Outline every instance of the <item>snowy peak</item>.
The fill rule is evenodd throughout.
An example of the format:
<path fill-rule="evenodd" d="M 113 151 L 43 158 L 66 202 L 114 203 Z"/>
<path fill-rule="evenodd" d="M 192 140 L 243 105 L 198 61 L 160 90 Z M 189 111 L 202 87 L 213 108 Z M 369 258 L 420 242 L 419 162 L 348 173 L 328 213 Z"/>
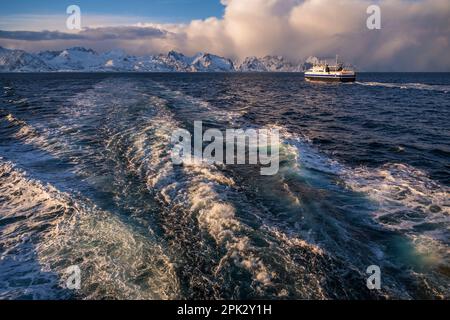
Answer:
<path fill-rule="evenodd" d="M 7 49 L 0 47 L 0 72 L 39 72 L 52 71 L 52 69 L 43 61 L 40 58 L 21 50 L 13 50 Z"/>
<path fill-rule="evenodd" d="M 235 71 L 233 62 L 229 59 L 207 53 L 199 53 L 193 61 L 191 65 L 191 71 L 202 72 L 208 71 L 211 72 L 228 72 Z"/>
<path fill-rule="evenodd" d="M 181 53 L 174 51 L 170 51 L 167 55 L 161 54 L 156 57 L 165 67 L 168 71 L 172 71 L 185 72 L 190 71 L 190 66 L 193 60 L 193 58 L 188 57 Z"/>
<path fill-rule="evenodd" d="M 59 71 L 81 71 L 93 69 L 97 69 L 102 66 L 103 61 L 102 57 L 98 55 L 95 51 L 81 47 L 74 47 L 62 51 L 57 55 L 52 58 L 49 53 L 43 53 L 37 54 L 41 57 L 45 56 L 48 58 L 44 60 L 50 67 Z"/>
<path fill-rule="evenodd" d="M 104 71 L 133 71 L 133 64 L 136 59 L 134 57 L 130 56 L 124 51 L 120 49 L 115 49 L 104 53 L 100 57 L 101 65 L 102 66 L 98 67 Z"/>
<path fill-rule="evenodd" d="M 239 71 L 246 72 L 266 72 L 268 71 L 265 65 L 258 58 L 253 56 L 254 57 L 247 57 L 242 63 L 239 67 Z"/>
<path fill-rule="evenodd" d="M 185 56 L 184 54 L 171 50 L 167 55 L 168 58 L 173 61 L 179 61 L 184 63 L 188 65 L 189 64 L 191 64 L 194 58 Z"/>
<path fill-rule="evenodd" d="M 294 64 L 288 61 L 281 56 L 266 56 L 261 58 L 253 57 L 249 57 L 245 59 L 239 67 L 238 70 L 244 72 L 296 72 L 304 70 L 303 64 Z"/>

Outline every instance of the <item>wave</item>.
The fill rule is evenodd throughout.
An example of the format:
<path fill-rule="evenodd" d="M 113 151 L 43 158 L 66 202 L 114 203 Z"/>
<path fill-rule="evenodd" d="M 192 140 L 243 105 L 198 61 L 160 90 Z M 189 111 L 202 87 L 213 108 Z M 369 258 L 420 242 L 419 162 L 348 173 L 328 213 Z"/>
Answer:
<path fill-rule="evenodd" d="M 99 197 L 111 199 L 107 210 L 98 208 L 95 198 L 88 199 L 79 192 L 62 192 L 27 173 L 13 167 L 4 171 L 8 174 L 20 173 L 20 189 L 13 189 L 11 181 L 0 187 L 0 217 L 3 213 L 1 205 L 14 201 L 28 203 L 33 213 L 43 218 L 34 224 L 36 242 L 25 252 L 37 252 L 38 271 L 46 270 L 57 277 L 50 283 L 59 283 L 63 277 L 63 265 L 77 261 L 89 271 L 80 297 L 143 298 L 322 298 L 377 297 L 381 296 L 410 297 L 407 289 L 387 289 L 380 293 L 367 293 L 364 286 L 365 269 L 357 262 L 359 254 L 365 258 L 383 260 L 383 248 L 374 248 L 382 253 L 378 256 L 370 250 L 353 250 L 356 242 L 363 243 L 366 238 L 360 229 L 354 238 L 349 230 L 355 230 L 360 226 L 356 215 L 343 222 L 345 215 L 334 216 L 334 209 L 347 199 L 339 197 L 321 213 L 315 209 L 330 199 L 326 197 L 337 189 L 364 200 L 357 204 L 367 205 L 358 216 L 367 212 L 377 226 L 407 235 L 417 249 L 424 254 L 432 247 L 439 248 L 427 257 L 430 264 L 443 265 L 443 249 L 447 248 L 440 227 L 426 232 L 420 232 L 420 220 L 408 225 L 406 220 L 393 224 L 384 218 L 400 208 L 413 212 L 420 200 L 415 191 L 396 202 L 395 209 L 389 196 L 397 186 L 386 187 L 387 175 L 382 179 L 376 168 L 350 168 L 320 152 L 307 139 L 282 131 L 280 175 L 260 178 L 257 169 L 209 164 L 198 159 L 174 167 L 170 158 L 172 131 L 184 125 L 177 119 L 190 123 L 198 116 L 219 123 L 237 123 L 241 114 L 230 114 L 209 103 L 155 83 L 127 83 L 105 80 L 70 98 L 68 103 L 59 106 L 58 115 L 50 125 L 45 121 L 21 121 L 19 115 L 7 114 L 3 118 L 14 130 L 12 136 L 71 164 L 71 168 L 77 175 L 74 185 L 78 186 L 86 182 L 101 191 Z M 431 205 L 423 205 L 423 210 L 435 211 L 424 224 L 443 223 L 438 212 L 448 214 L 444 198 L 449 195 L 437 184 Z M 55 225 L 46 223 L 39 202 L 63 208 Z M 320 233 L 334 232 L 338 234 L 332 246 L 327 247 L 315 237 L 311 225 Z M 26 218 L 12 218 L 3 221 L 20 229 Z M 42 199 L 20 194 L 35 187 Z M 256 179 L 256 197 L 247 189 L 251 179 Z M 423 177 L 424 198 L 428 198 L 430 182 Z M 286 201 L 288 205 L 272 210 L 271 203 L 278 205 Z M 413 184 L 413 177 L 404 179 L 401 185 Z M 113 89 L 120 86 L 125 89 L 117 93 Z M 395 168 L 378 168 L 390 172 Z M 311 223 L 302 229 L 305 220 Z M 348 256 L 340 255 L 346 249 Z"/>
<path fill-rule="evenodd" d="M 231 260 L 235 266 L 243 268 L 252 274 L 256 292 L 262 286 L 270 286 L 271 275 L 264 263 L 257 256 L 249 238 L 243 235 L 246 228 L 236 217 L 235 207 L 228 201 L 227 196 L 234 185 L 234 180 L 223 175 L 217 167 L 196 159 L 177 167 L 172 164 L 170 152 L 171 148 L 170 138 L 173 131 L 177 129 L 178 123 L 171 112 L 167 107 L 167 101 L 155 96 L 150 98 L 151 105 L 158 109 L 155 115 L 140 131 L 132 133 L 132 142 L 125 156 L 129 164 L 129 169 L 145 178 L 150 191 L 155 192 L 164 206 L 168 207 L 171 212 L 176 212 L 178 208 L 184 211 L 176 222 L 169 219 L 165 223 L 166 229 L 177 228 L 175 224 L 188 224 L 182 227 L 188 229 L 193 220 L 197 222 L 197 226 L 208 233 L 219 247 L 227 253 L 218 260 L 210 281 L 220 274 L 224 265 Z M 130 139 L 129 133 L 116 135 L 108 143 L 110 149 L 119 143 L 121 139 Z M 181 235 L 179 241 L 191 242 L 196 235 Z M 193 243 L 185 243 L 190 248 Z M 203 254 L 209 251 L 205 247 Z M 167 230 L 169 234 L 174 230 Z"/>
<path fill-rule="evenodd" d="M 350 202 L 342 207 L 349 211 L 351 207 L 351 199 L 357 199 L 359 193 L 367 199 L 364 210 L 358 205 L 359 218 L 363 219 L 360 212 L 367 212 L 374 224 L 408 239 L 412 249 L 402 248 L 402 253 L 410 263 L 427 268 L 424 273 L 413 277 L 425 277 L 436 288 L 441 288 L 434 294 L 438 296 L 445 295 L 446 290 L 441 283 L 445 283 L 446 271 L 450 262 L 449 246 L 450 208 L 450 189 L 429 178 L 426 173 L 409 165 L 396 163 L 388 163 L 378 168 L 358 167 L 352 168 L 338 162 L 321 153 L 307 139 L 289 133 L 282 129 L 283 144 L 290 146 L 287 150 L 296 154 L 297 163 L 290 164 L 290 168 L 311 183 L 324 187 L 328 190 L 337 189 L 339 193 L 343 193 L 347 190 L 357 193 L 353 196 L 349 195 Z M 381 258 L 388 254 L 385 247 L 381 245 L 377 249 L 377 255 Z M 344 229 L 350 228 L 349 224 Z"/>
<path fill-rule="evenodd" d="M 151 235 L 144 237 L 136 233 L 111 213 L 99 209 L 87 199 L 81 199 L 59 191 L 51 185 L 29 178 L 26 173 L 15 167 L 13 163 L 0 161 L 0 177 L 2 181 L 0 188 L 0 225 L 2 229 L 0 244 L 3 249 L 0 258 L 0 278 L 3 285 L 0 291 L 0 297 L 12 299 L 22 298 L 47 299 L 80 297 L 91 299 L 113 298 L 134 299 L 167 299 L 179 297 L 179 286 L 172 262 L 165 254 L 165 249 L 159 245 Z M 66 270 L 70 265 L 78 265 L 81 270 L 81 290 L 75 293 L 65 288 Z"/>
<path fill-rule="evenodd" d="M 348 187 L 355 190 L 374 195 L 374 199 L 381 201 L 387 199 L 399 202 L 406 206 L 413 208 L 420 208 L 432 214 L 440 211 L 445 216 L 450 215 L 450 188 L 446 187 L 435 181 L 430 179 L 427 174 L 423 171 L 406 164 L 394 163 L 388 163 L 379 168 L 358 167 L 354 168 L 348 167 L 320 152 L 307 138 L 295 135 L 288 132 L 283 128 L 279 126 L 271 126 L 280 130 L 284 145 L 295 147 L 294 152 L 297 152 L 296 158 L 301 167 L 316 170 L 324 173 L 337 175 L 345 179 Z"/>
<path fill-rule="evenodd" d="M 174 207 L 191 204 L 191 208 L 187 207 L 187 211 L 193 215 L 198 215 L 198 226 L 208 232 L 218 244 L 230 253 L 222 260 L 223 265 L 227 259 L 234 261 L 255 276 L 255 286 L 268 284 L 267 275 L 264 275 L 264 265 L 248 253 L 237 253 L 246 247 L 247 240 L 233 235 L 232 229 L 240 225 L 234 216 L 234 207 L 218 195 L 216 189 L 223 185 L 229 186 L 233 184 L 232 180 L 223 176 L 202 164 L 194 162 L 179 170 L 172 168 L 171 161 L 166 154 L 170 147 L 170 136 L 175 127 L 176 121 L 166 107 L 167 103 L 159 98 L 146 95 L 134 94 L 133 89 L 127 90 L 126 96 L 111 95 L 114 81 L 103 81 L 89 90 L 70 99 L 70 104 L 61 106 L 60 111 L 64 117 L 54 119 L 55 126 L 51 129 L 42 124 L 36 123 L 32 126 L 9 113 L 5 118 L 15 129 L 14 137 L 41 150 L 43 150 L 60 159 L 67 158 L 75 164 L 74 170 L 77 175 L 87 178 L 92 183 L 97 175 L 100 179 L 104 173 L 99 167 L 106 161 L 102 160 L 91 166 L 87 161 L 96 155 L 96 151 L 85 145 L 81 148 L 77 148 L 80 140 L 91 139 L 83 125 L 90 122 L 99 115 L 112 117 L 116 114 L 114 106 L 120 111 L 120 121 L 116 121 L 118 131 L 106 141 L 106 149 L 117 165 L 123 160 L 114 154 L 119 144 L 127 146 L 122 157 L 128 165 L 127 170 L 144 178 L 151 192 L 156 192 L 165 207 L 175 211 Z M 122 114 L 122 108 L 140 102 L 141 98 L 150 100 L 142 106 L 144 117 L 140 118 L 144 124 L 137 127 L 134 119 Z M 114 191 L 117 201 L 130 208 L 133 203 L 125 203 L 126 194 L 129 190 L 129 184 L 123 189 Z M 186 199 L 173 192 L 184 193 L 192 192 L 192 198 Z M 76 228 L 71 234 L 77 234 Z M 221 201 L 218 205 L 213 201 Z M 152 107 L 156 106 L 156 112 Z M 225 235 L 229 235 L 225 241 Z"/>
<path fill-rule="evenodd" d="M 346 182 L 347 186 L 356 191 L 363 192 L 382 206 L 375 213 L 376 219 L 391 229 L 396 229 L 412 231 L 419 229 L 422 224 L 435 224 L 440 226 L 439 229 L 445 230 L 445 225 L 450 223 L 450 189 L 430 179 L 424 172 L 406 164 L 393 163 L 384 165 L 380 168 L 372 169 L 361 167 L 351 170 L 345 170 L 342 175 Z"/>
<path fill-rule="evenodd" d="M 17 118 L 11 113 L 8 113 L 2 118 L 7 121 L 14 130 L 13 136 L 17 139 L 23 140 L 25 143 L 34 145 L 45 150 L 50 150 L 49 137 L 44 134 L 40 133 L 37 129 L 30 125 L 26 122 Z"/>
<path fill-rule="evenodd" d="M 300 167 L 315 170 L 323 173 L 336 175 L 343 180 L 346 188 L 366 194 L 374 201 L 380 205 L 379 209 L 374 212 L 374 218 L 387 227 L 397 230 L 415 230 L 422 224 L 429 223 L 438 224 L 442 223 L 450 224 L 450 188 L 430 179 L 426 173 L 407 164 L 393 163 L 388 163 L 378 168 L 358 167 L 352 168 L 344 165 L 320 152 L 305 138 L 293 135 L 281 129 L 285 144 L 295 147 L 294 152 L 298 153 L 297 160 Z M 387 219 L 390 215 L 399 219 Z M 410 220 L 408 213 L 412 215 Z M 414 212 L 418 212 L 414 217 Z M 442 231 L 446 228 L 442 226 Z"/>
<path fill-rule="evenodd" d="M 450 91 L 450 85 L 427 84 L 423 83 L 394 83 L 372 82 L 356 82 L 356 84 L 367 86 L 384 87 L 388 88 L 409 89 L 423 90 L 443 92 L 445 93 L 449 93 Z"/>
<path fill-rule="evenodd" d="M 179 90 L 172 90 L 167 86 L 156 82 L 153 84 L 157 89 L 157 95 L 162 98 L 175 103 L 172 107 L 177 109 L 177 115 L 180 114 L 183 116 L 183 120 L 191 119 L 197 121 L 203 120 L 204 121 L 211 121 L 213 118 L 215 123 L 224 123 L 228 125 L 234 125 L 239 118 L 246 114 L 246 110 L 232 111 L 228 109 L 218 107 L 209 102 L 185 93 Z M 195 115 L 195 119 L 191 118 Z"/>
<path fill-rule="evenodd" d="M 170 151 L 173 147 L 170 141 L 172 132 L 182 124 L 177 121 L 169 99 L 148 95 L 149 103 L 148 109 L 155 111 L 152 116 L 134 127 L 111 136 L 107 144 L 107 149 L 112 153 L 119 153 L 123 155 L 122 161 L 127 164 L 127 171 L 141 178 L 158 201 L 162 211 L 158 220 L 164 231 L 165 237 L 169 239 L 171 256 L 177 256 L 178 273 L 181 282 L 186 284 L 185 297 L 205 298 L 206 296 L 215 298 L 264 297 L 286 297 L 323 298 L 337 296 L 350 297 L 349 293 L 336 291 L 331 285 L 325 284 L 319 280 L 326 274 L 333 282 L 341 278 L 340 272 L 331 270 L 333 265 L 340 265 L 344 271 L 344 262 L 337 260 L 330 253 L 323 251 L 316 245 L 301 239 L 295 234 L 285 232 L 266 218 L 268 214 L 264 209 L 246 197 L 242 187 L 234 178 L 233 169 L 223 165 L 211 164 L 195 158 L 181 166 L 172 165 Z M 240 282 L 242 293 L 230 284 Z M 306 269 L 314 267 L 314 275 Z M 355 271 L 358 277 L 364 278 L 359 272 Z M 211 292 L 214 287 L 221 288 Z"/>
<path fill-rule="evenodd" d="M 157 97 L 151 97 L 152 104 L 159 109 L 143 135 L 135 140 L 135 147 L 127 157 L 137 170 L 144 173 L 149 188 L 157 193 L 161 200 L 173 212 L 179 207 L 186 211 L 180 215 L 188 221 L 196 220 L 199 227 L 210 235 L 218 246 L 226 249 L 226 253 L 216 264 L 214 275 L 219 275 L 230 261 L 235 265 L 248 271 L 252 275 L 254 292 L 269 292 L 279 284 L 279 274 L 273 271 L 275 267 L 268 259 L 261 247 L 254 245 L 253 240 L 249 235 L 255 232 L 247 224 L 243 223 L 238 215 L 239 206 L 244 207 L 262 221 L 265 234 L 263 238 L 267 242 L 271 235 L 276 238 L 277 245 L 281 244 L 283 237 L 278 234 L 291 234 L 291 245 L 300 241 L 304 244 L 308 243 L 308 254 L 312 254 L 317 262 L 317 274 L 327 269 L 322 260 L 329 259 L 340 259 L 339 253 L 330 255 L 332 248 L 323 248 L 314 241 L 314 237 L 305 236 L 306 241 L 293 236 L 288 230 L 283 231 L 269 219 L 264 218 L 266 213 L 261 212 L 235 191 L 239 188 L 235 181 L 225 176 L 220 167 L 208 164 L 196 159 L 177 168 L 171 165 L 170 155 L 167 151 L 171 149 L 169 136 L 179 123 L 175 120 L 175 116 L 169 109 L 167 100 Z M 282 161 L 291 165 L 294 171 L 305 167 L 319 174 L 338 175 L 346 187 L 356 192 L 365 193 L 350 183 L 357 172 L 318 152 L 309 142 L 291 135 L 284 131 L 283 136 Z M 302 207 L 302 200 L 295 193 L 291 192 L 289 183 L 285 183 L 282 192 L 295 205 Z M 310 286 L 310 295 L 323 298 L 329 294 L 326 287 L 318 287 Z M 293 253 L 291 252 L 284 260 L 291 269 L 288 274 L 302 267 L 292 263 Z M 408 296 L 407 290 L 397 291 L 394 284 L 387 292 L 393 296 Z M 348 233 L 347 229 L 355 227 L 339 222 L 338 230 L 344 234 Z M 382 248 L 372 248 L 374 256 L 382 260 Z M 372 219 L 381 225 L 383 221 L 378 219 L 378 214 L 370 208 L 366 210 L 373 212 Z M 401 229 L 402 234 L 411 238 L 420 232 L 408 233 L 406 229 Z M 376 202 L 385 210 L 392 212 L 386 203 Z M 272 256 L 278 256 L 280 252 L 272 251 Z M 348 256 L 343 263 L 347 263 L 352 260 Z M 429 216 L 432 221 L 437 222 L 437 218 Z M 297 161 L 290 161 L 291 154 Z M 440 199 L 447 194 L 436 195 Z M 371 243 L 361 243 L 362 246 L 367 246 Z M 405 202 L 398 205 L 405 208 Z M 174 226 L 173 220 L 167 226 Z M 288 250 L 295 250 L 292 245 Z M 151 137 L 157 137 L 152 142 Z M 276 294 L 282 295 L 282 290 Z M 308 255 L 304 253 L 303 258 Z"/>

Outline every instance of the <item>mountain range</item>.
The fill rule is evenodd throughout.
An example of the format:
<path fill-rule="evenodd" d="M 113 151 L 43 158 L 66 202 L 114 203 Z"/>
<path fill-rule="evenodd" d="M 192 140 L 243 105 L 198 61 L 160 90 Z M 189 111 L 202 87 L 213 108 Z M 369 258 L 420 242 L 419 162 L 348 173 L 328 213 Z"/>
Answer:
<path fill-rule="evenodd" d="M 130 55 L 121 50 L 114 50 L 102 53 L 82 47 L 75 47 L 59 51 L 44 51 L 32 54 L 22 50 L 9 49 L 0 47 L 0 72 L 300 72 L 308 69 L 317 58 L 311 57 L 303 61 L 296 63 L 291 62 L 281 56 L 249 57 L 239 63 L 230 59 L 208 53 L 198 53 L 193 56 L 187 56 L 179 52 L 171 51 L 166 54 L 139 56 Z"/>

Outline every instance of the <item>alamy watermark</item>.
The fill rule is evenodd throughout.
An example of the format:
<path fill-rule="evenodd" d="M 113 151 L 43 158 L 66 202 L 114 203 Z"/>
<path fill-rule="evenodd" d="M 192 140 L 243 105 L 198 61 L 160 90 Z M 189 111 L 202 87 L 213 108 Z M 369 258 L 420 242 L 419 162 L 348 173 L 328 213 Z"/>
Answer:
<path fill-rule="evenodd" d="M 69 266 L 66 270 L 65 273 L 69 275 L 66 281 L 66 288 L 72 290 L 79 290 L 81 287 L 81 271 L 78 265 L 71 265 L 73 266 Z"/>
<path fill-rule="evenodd" d="M 69 16 L 66 21 L 66 27 L 70 30 L 81 30 L 81 10 L 79 6 L 75 5 L 71 5 L 67 7 L 66 12 Z"/>
<path fill-rule="evenodd" d="M 377 290 L 381 289 L 381 270 L 379 266 L 377 265 L 371 265 L 366 269 L 366 273 L 371 275 L 367 278 L 366 284 L 368 289 L 372 290 L 377 289 Z"/>
<path fill-rule="evenodd" d="M 370 15 L 367 19 L 366 21 L 366 25 L 369 30 L 377 30 L 381 29 L 381 8 L 377 5 L 371 5 L 367 8 L 366 13 Z"/>
<path fill-rule="evenodd" d="M 218 129 L 208 129 L 203 134 L 203 126 L 202 121 L 194 121 L 194 140 L 192 146 L 192 135 L 187 129 L 178 129 L 173 132 L 171 141 L 174 146 L 171 153 L 172 162 L 177 165 L 190 162 L 197 160 L 212 164 L 248 164 L 261 165 L 260 171 L 261 175 L 275 175 L 279 169 L 279 133 L 277 129 L 226 129 L 224 134 Z M 208 145 L 204 147 L 206 141 Z"/>

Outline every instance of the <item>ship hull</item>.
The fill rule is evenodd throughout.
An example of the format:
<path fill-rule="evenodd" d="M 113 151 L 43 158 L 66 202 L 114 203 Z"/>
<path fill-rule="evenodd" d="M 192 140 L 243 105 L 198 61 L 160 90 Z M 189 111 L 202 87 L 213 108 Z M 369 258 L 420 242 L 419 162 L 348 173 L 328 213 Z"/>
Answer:
<path fill-rule="evenodd" d="M 332 82 L 355 82 L 356 80 L 356 75 L 325 75 L 309 74 L 305 74 L 305 80 L 310 81 Z"/>

